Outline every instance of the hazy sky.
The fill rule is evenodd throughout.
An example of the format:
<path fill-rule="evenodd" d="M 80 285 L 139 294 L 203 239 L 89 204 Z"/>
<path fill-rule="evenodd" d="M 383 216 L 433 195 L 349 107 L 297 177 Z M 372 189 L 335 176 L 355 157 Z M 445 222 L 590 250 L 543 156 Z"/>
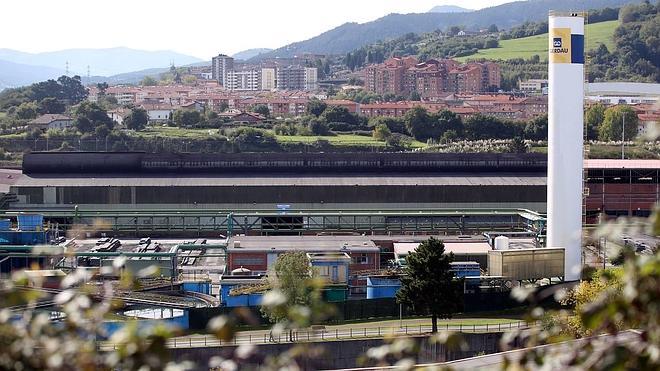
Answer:
<path fill-rule="evenodd" d="M 349 21 L 363 23 L 393 12 L 400 13 L 425 12 L 436 5 L 453 4 L 475 9 L 506 3 L 512 0 L 250 0 L 3 0 L 0 4 L 0 47 L 30 52 L 38 52 L 74 48 L 100 48 L 121 46 L 149 50 L 173 50 L 205 59 L 220 53 L 232 54 L 245 49 L 261 47 L 276 48 L 292 42 L 307 39 Z"/>

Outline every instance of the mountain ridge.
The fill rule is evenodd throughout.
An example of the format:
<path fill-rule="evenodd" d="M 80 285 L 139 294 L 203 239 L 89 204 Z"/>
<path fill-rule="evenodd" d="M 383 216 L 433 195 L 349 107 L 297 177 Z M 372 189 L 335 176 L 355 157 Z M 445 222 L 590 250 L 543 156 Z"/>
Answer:
<path fill-rule="evenodd" d="M 444 30 L 452 26 L 461 26 L 470 30 L 477 30 L 495 24 L 501 29 L 505 29 L 519 25 L 527 21 L 538 21 L 547 19 L 548 10 L 578 10 L 597 9 L 607 7 L 617 7 L 630 3 L 639 3 L 639 0 L 532 0 L 528 1 L 518 1 L 464 13 L 432 13 L 390 14 L 370 22 L 360 24 L 355 22 L 347 22 L 337 27 L 309 39 L 286 45 L 271 52 L 265 53 L 251 59 L 250 62 L 268 58 L 286 58 L 304 53 L 327 54 L 344 54 L 365 45 L 380 41 L 398 37 L 408 33 L 421 33 L 434 31 L 439 29 Z"/>
<path fill-rule="evenodd" d="M 166 50 L 149 51 L 124 47 L 116 47 L 112 48 L 79 48 L 37 53 L 31 53 L 10 49 L 0 49 L 0 60 L 26 65 L 50 67 L 65 70 L 67 63 L 72 74 L 86 75 L 88 66 L 94 75 L 109 76 L 149 68 L 166 67 L 172 64 L 179 65 L 190 64 L 203 61 L 202 59 L 172 51 Z"/>
<path fill-rule="evenodd" d="M 456 13 L 471 12 L 475 10 L 473 9 L 463 8 L 463 7 L 455 5 L 440 5 L 434 7 L 427 12 L 432 13 Z"/>

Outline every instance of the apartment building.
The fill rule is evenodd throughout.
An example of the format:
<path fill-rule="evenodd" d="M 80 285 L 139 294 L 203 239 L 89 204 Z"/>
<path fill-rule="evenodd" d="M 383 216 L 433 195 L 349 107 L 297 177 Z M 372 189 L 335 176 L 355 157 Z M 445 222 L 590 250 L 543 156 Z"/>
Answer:
<path fill-rule="evenodd" d="M 305 67 L 305 87 L 304 89 L 308 91 L 313 91 L 318 89 L 318 69 L 316 68 L 309 67 Z"/>
<path fill-rule="evenodd" d="M 261 69 L 261 90 L 270 91 L 276 89 L 277 85 L 276 84 L 276 69 L 268 67 Z"/>
<path fill-rule="evenodd" d="M 423 98 L 442 96 L 442 93 L 448 91 L 448 72 L 454 69 L 458 66 L 458 62 L 449 59 L 437 60 L 432 59 L 425 62 L 420 63 L 406 70 L 404 76 L 404 92 L 408 95 L 415 91 Z"/>
<path fill-rule="evenodd" d="M 419 63 L 415 57 L 395 57 L 387 60 L 381 64 L 370 65 L 365 68 L 364 77 L 366 89 L 374 92 L 380 94 L 392 93 L 398 95 L 404 95 L 406 92 L 406 87 L 404 83 L 405 75 L 406 71 Z"/>
<path fill-rule="evenodd" d="M 305 89 L 305 68 L 301 66 L 297 65 L 288 65 L 290 66 L 281 67 L 277 69 L 277 88 L 280 90 L 301 90 Z"/>
<path fill-rule="evenodd" d="M 247 65 L 239 68 L 228 70 L 226 73 L 226 82 L 224 86 L 227 89 L 231 91 L 256 91 L 262 89 L 261 84 L 261 68 Z"/>
<path fill-rule="evenodd" d="M 216 80 L 221 85 L 224 87 L 226 84 L 227 72 L 234 69 L 234 60 L 233 58 L 223 54 L 219 54 L 218 56 L 212 58 L 212 69 L 211 71 L 212 75 L 212 79 Z"/>
<path fill-rule="evenodd" d="M 472 63 L 461 65 L 456 61 L 448 59 L 436 60 L 432 59 L 425 62 L 418 63 L 416 59 L 411 57 L 403 58 L 390 58 L 383 63 L 367 66 L 364 71 L 365 88 L 379 94 L 393 94 L 406 96 L 414 92 L 418 93 L 421 97 L 426 99 L 440 96 L 448 92 L 482 92 L 495 90 L 500 87 L 501 79 L 499 65 L 493 62 L 477 63 Z"/>

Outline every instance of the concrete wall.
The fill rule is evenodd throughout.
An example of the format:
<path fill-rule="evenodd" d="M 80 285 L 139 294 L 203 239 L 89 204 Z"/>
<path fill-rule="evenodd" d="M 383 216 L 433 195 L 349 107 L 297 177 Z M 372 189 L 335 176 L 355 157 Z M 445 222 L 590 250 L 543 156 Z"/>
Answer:
<path fill-rule="evenodd" d="M 384 339 L 364 339 L 366 340 L 340 341 L 317 343 L 309 343 L 302 346 L 309 347 L 298 360 L 302 369 L 329 369 L 359 367 L 356 360 L 371 348 L 380 346 L 384 344 Z M 429 344 L 427 336 L 412 338 L 420 343 L 420 351 L 416 358 L 417 363 L 424 363 L 443 362 L 471 357 L 481 353 L 491 354 L 499 351 L 499 342 L 503 333 L 486 333 L 482 334 L 462 334 L 468 345 L 467 351 L 452 350 L 442 344 Z M 222 356 L 227 357 L 237 348 L 234 346 L 220 347 L 196 348 L 189 349 L 179 348 L 170 350 L 171 357 L 177 361 L 190 360 L 195 362 L 199 370 L 207 369 L 208 360 L 214 356 Z M 249 361 L 253 364 L 262 364 L 264 359 L 269 356 L 277 356 L 290 349 L 293 344 L 266 344 L 257 346 L 256 355 L 241 365 L 241 367 L 249 367 Z M 318 357 L 312 357 L 315 349 L 321 351 Z"/>

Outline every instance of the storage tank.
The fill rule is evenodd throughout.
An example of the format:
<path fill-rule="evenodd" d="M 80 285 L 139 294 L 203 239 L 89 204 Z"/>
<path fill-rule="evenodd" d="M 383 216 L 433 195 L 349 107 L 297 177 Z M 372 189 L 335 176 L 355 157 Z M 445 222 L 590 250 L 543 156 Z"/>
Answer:
<path fill-rule="evenodd" d="M 39 214 L 23 214 L 17 214 L 18 225 L 18 229 L 22 231 L 39 231 L 43 229 L 43 215 Z"/>
<path fill-rule="evenodd" d="M 494 239 L 494 249 L 497 250 L 508 250 L 509 248 L 509 238 L 505 236 L 499 236 Z"/>
<path fill-rule="evenodd" d="M 7 231 L 11 229 L 11 220 L 9 219 L 0 219 L 0 231 Z"/>
<path fill-rule="evenodd" d="M 583 164 L 583 124 L 584 78 L 584 15 L 580 13 L 569 13 L 549 12 L 549 40 L 548 75 L 549 82 L 548 115 L 549 126 L 548 133 L 547 215 L 548 226 L 547 233 L 547 247 L 565 247 L 565 281 L 578 281 L 581 276 L 581 255 Z"/>

